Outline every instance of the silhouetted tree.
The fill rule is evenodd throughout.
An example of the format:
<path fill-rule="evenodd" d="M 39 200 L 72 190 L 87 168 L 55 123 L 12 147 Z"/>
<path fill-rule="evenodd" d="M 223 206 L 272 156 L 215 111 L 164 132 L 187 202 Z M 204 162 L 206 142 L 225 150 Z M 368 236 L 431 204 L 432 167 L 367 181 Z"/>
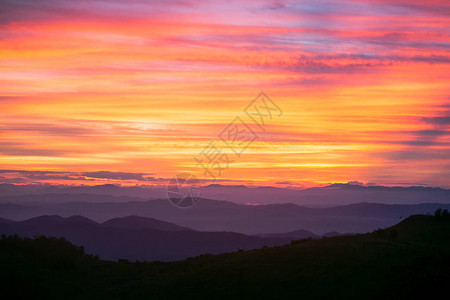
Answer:
<path fill-rule="evenodd" d="M 441 216 L 445 218 L 449 218 L 450 216 L 450 214 L 448 210 L 446 209 L 444 209 L 441 214 Z"/>
<path fill-rule="evenodd" d="M 434 216 L 436 217 L 440 217 L 442 212 L 442 210 L 443 209 L 439 208 L 435 211 Z"/>

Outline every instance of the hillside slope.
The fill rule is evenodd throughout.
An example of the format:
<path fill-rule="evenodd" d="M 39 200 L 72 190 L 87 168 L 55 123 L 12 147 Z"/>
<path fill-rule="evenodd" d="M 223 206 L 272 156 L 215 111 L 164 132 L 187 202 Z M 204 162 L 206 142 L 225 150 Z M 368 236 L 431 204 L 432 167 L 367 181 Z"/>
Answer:
<path fill-rule="evenodd" d="M 83 254 L 83 249 L 72 245 L 64 240 L 51 238 L 24 239 L 16 237 L 2 238 L 0 242 L 0 276 L 1 288 L 6 300 L 30 296 L 34 299 L 121 299 L 125 298 L 140 299 L 171 299 L 185 297 L 200 299 L 393 299 L 434 299 L 445 289 L 450 277 L 450 220 L 428 216 L 413 216 L 390 228 L 362 235 L 333 237 L 319 240 L 300 240 L 285 246 L 217 255 L 205 255 L 179 262 L 167 263 L 129 263 L 125 261 L 113 262 L 100 261 L 95 257 Z"/>

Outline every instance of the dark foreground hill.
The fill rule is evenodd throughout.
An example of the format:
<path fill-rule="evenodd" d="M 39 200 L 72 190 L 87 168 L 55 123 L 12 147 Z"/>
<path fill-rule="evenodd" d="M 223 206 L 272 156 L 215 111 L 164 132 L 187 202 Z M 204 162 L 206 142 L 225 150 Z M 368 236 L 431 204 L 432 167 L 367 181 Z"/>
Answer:
<path fill-rule="evenodd" d="M 108 262 L 84 253 L 82 248 L 73 246 L 65 240 L 41 237 L 34 240 L 15 237 L 3 237 L 0 241 L 0 288 L 4 299 L 18 299 L 22 298 L 37 299 L 446 299 L 449 293 L 447 286 L 450 279 L 450 222 L 449 218 L 415 215 L 394 226 L 367 234 L 352 236 L 342 236 L 317 240 L 300 240 L 284 246 L 216 255 L 205 255 L 179 262 L 166 263 L 156 262 L 150 263 Z"/>

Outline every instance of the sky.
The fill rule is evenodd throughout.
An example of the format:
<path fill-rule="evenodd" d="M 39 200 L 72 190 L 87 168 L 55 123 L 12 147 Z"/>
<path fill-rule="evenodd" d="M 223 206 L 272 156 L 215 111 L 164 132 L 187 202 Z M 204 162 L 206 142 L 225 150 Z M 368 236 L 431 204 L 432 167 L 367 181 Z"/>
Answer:
<path fill-rule="evenodd" d="M 446 0 L 410 1 L 403 0 L 273 1 L 134 0 L 128 1 L 0 0 L 0 183 L 91 185 L 110 183 L 126 185 L 163 184 L 178 172 L 188 172 L 208 182 L 224 184 L 266 185 L 299 188 L 354 181 L 370 184 L 407 186 L 418 185 L 450 188 L 450 2 Z"/>

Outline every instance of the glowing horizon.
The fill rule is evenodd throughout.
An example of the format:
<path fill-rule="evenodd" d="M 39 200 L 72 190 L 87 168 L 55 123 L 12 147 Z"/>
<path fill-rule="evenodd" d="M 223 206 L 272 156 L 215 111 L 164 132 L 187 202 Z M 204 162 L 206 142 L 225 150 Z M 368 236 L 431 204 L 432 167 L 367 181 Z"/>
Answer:
<path fill-rule="evenodd" d="M 450 29 L 450 2 L 441 0 L 411 2 L 402 0 L 276 1 L 153 1 L 135 0 L 125 3 L 115 0 L 93 1 L 42 0 L 26 2 L 3 1 L 0 18 L 0 183 L 104 184 L 109 183 L 129 185 L 161 183 L 179 172 L 186 171 L 202 177 L 201 168 L 197 167 L 194 158 L 262 91 L 266 92 L 283 111 L 283 116 L 269 121 L 266 131 L 221 175 L 219 183 L 303 187 L 357 181 L 382 185 L 420 185 L 450 188 Z"/>

